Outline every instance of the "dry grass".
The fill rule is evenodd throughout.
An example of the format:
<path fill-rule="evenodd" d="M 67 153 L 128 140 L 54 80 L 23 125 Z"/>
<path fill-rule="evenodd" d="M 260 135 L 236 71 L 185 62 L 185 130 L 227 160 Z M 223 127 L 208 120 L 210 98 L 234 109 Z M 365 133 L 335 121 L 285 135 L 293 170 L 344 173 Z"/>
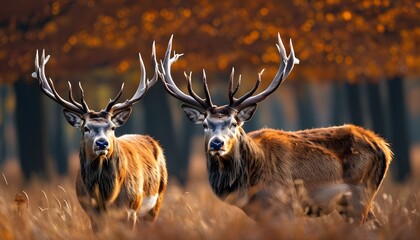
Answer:
<path fill-rule="evenodd" d="M 325 217 L 313 219 L 307 218 L 299 218 L 291 219 L 283 218 L 269 219 L 264 223 L 256 224 L 239 210 L 220 201 L 212 193 L 206 181 L 196 181 L 184 189 L 172 183 L 167 190 L 163 207 L 157 221 L 152 225 L 144 225 L 134 231 L 129 231 L 122 222 L 108 221 L 107 227 L 95 237 L 91 231 L 88 218 L 79 205 L 75 195 L 73 179 L 68 178 L 45 183 L 34 181 L 21 187 L 11 181 L 7 181 L 7 172 L 0 180 L 0 239 L 136 239 L 140 237 L 147 239 L 415 239 L 420 233 L 420 201 L 417 196 L 420 192 L 419 186 L 414 183 L 410 183 L 400 186 L 388 181 L 376 198 L 375 211 L 384 225 L 382 229 L 374 230 L 368 227 L 359 227 L 344 223 L 338 214 L 333 214 Z"/>
<path fill-rule="evenodd" d="M 420 201 L 418 197 L 420 193 L 420 180 L 413 180 L 403 185 L 398 185 L 390 181 L 390 174 L 375 199 L 374 211 L 383 224 L 383 228 L 374 230 L 368 226 L 359 227 L 345 223 L 337 213 L 315 219 L 303 217 L 292 219 L 284 218 L 268 219 L 263 223 L 256 224 L 237 208 L 224 203 L 215 197 L 207 183 L 203 156 L 199 154 L 193 158 L 190 175 L 191 182 L 187 187 L 182 188 L 171 182 L 166 193 L 164 203 L 160 214 L 156 222 L 152 225 L 142 225 L 134 231 L 128 230 L 126 225 L 111 218 L 107 218 L 107 227 L 97 235 L 93 235 L 88 217 L 80 207 L 75 194 L 75 173 L 78 168 L 77 153 L 70 165 L 70 176 L 63 179 L 55 179 L 48 183 L 36 181 L 24 184 L 21 180 L 21 175 L 16 161 L 12 161 L 1 169 L 5 176 L 0 176 L 0 239 L 157 239 L 352 239 L 417 239 L 420 234 Z M 413 166 L 418 166 L 420 154 L 415 154 L 416 160 Z M 412 172 L 417 173 L 419 169 L 415 168 Z"/>

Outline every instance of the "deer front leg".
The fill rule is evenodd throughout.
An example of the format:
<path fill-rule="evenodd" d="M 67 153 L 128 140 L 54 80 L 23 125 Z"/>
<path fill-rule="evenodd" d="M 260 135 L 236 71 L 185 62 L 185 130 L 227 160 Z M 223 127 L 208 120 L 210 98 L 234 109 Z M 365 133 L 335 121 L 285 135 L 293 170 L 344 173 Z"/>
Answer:
<path fill-rule="evenodd" d="M 100 211 L 96 200 L 89 195 L 86 190 L 85 186 L 82 182 L 80 176 L 80 171 L 76 182 L 76 192 L 79 203 L 82 208 L 88 216 L 90 220 L 91 226 L 93 232 L 96 233 L 100 231 L 102 226 L 99 217 L 100 219 Z"/>
<path fill-rule="evenodd" d="M 130 205 L 130 209 L 128 211 L 128 215 L 127 219 L 130 224 L 131 222 L 131 229 L 133 230 L 135 229 L 138 217 L 138 213 L 137 213 L 141 205 L 143 196 L 139 195 L 132 201 Z"/>
<path fill-rule="evenodd" d="M 127 220 L 130 225 L 131 223 L 131 229 L 134 230 L 136 225 L 137 220 L 138 216 L 137 218 L 137 212 L 135 210 L 131 209 L 129 209 L 127 213 L 128 217 L 127 215 Z"/>

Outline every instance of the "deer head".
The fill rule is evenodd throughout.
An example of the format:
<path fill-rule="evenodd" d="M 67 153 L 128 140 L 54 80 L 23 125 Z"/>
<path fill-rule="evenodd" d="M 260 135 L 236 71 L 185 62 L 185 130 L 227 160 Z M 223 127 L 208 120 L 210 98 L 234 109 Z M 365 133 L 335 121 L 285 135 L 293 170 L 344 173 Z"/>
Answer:
<path fill-rule="evenodd" d="M 37 51 L 35 61 L 35 72 L 31 75 L 35 78 L 38 78 L 40 88 L 43 93 L 63 107 L 63 114 L 70 125 L 80 129 L 82 134 L 82 144 L 88 159 L 94 159 L 101 156 L 109 157 L 114 152 L 114 147 L 115 129 L 123 125 L 129 117 L 132 111 L 131 107 L 143 97 L 149 88 L 155 84 L 157 80 L 157 69 L 152 79 L 146 79 L 145 67 L 140 52 L 139 55 L 141 74 L 139 85 L 133 97 L 121 103 L 116 103 L 123 93 L 124 83 L 114 99 L 110 100 L 105 108 L 97 112 L 89 108 L 84 98 L 84 91 L 79 81 L 79 87 L 81 95 L 81 99 L 79 103 L 74 99 L 72 91 L 72 85 L 68 81 L 69 91 L 69 100 L 63 99 L 57 92 L 51 79 L 47 79 L 45 72 L 45 68 L 50 56 L 45 56 L 45 51 L 43 51 L 40 60 Z M 152 58 L 156 66 L 155 53 L 155 46 L 153 43 Z"/>
<path fill-rule="evenodd" d="M 243 132 L 242 125 L 252 117 L 257 107 L 257 103 L 262 101 L 276 90 L 287 77 L 293 68 L 294 64 L 298 64 L 299 60 L 295 56 L 291 40 L 290 42 L 291 50 L 289 57 L 286 56 L 286 51 L 279 34 L 277 48 L 281 57 L 280 65 L 276 74 L 269 86 L 263 91 L 254 95 L 260 84 L 263 70 L 258 74 L 258 78 L 254 87 L 249 92 L 238 98 L 234 98 L 239 88 L 241 80 L 240 75 L 238 83 L 234 87 L 234 71 L 233 67 L 230 77 L 229 92 L 229 104 L 221 106 L 213 105 L 207 84 L 206 76 L 203 69 L 203 84 L 205 99 L 198 96 L 193 90 L 191 82 L 191 73 L 185 76 L 188 82 L 188 89 L 189 95 L 181 91 L 174 82 L 171 75 L 171 66 L 183 54 L 175 54 L 171 58 L 172 44 L 172 36 L 171 36 L 163 62 L 161 62 L 161 67 L 159 74 L 164 84 L 166 91 L 173 96 L 184 102 L 181 107 L 189 119 L 196 124 L 202 124 L 205 132 L 205 145 L 207 153 L 211 155 L 218 155 L 222 156 L 229 153 L 234 145 L 237 143 L 238 135 Z"/>

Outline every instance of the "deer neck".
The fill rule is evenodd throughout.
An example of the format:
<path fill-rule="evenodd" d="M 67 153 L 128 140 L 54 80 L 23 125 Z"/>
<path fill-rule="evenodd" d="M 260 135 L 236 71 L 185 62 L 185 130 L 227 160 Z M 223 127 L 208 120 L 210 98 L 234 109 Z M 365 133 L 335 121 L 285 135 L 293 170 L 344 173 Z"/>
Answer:
<path fill-rule="evenodd" d="M 237 142 L 230 153 L 223 156 L 215 156 L 207 155 L 207 164 L 209 179 L 212 189 L 217 196 L 223 199 L 229 195 L 238 191 L 245 191 L 259 182 L 261 174 L 262 164 L 262 154 L 259 148 L 253 140 L 241 128 Z"/>
<path fill-rule="evenodd" d="M 89 194 L 97 203 L 99 209 L 105 209 L 109 202 L 113 202 L 117 196 L 122 183 L 122 176 L 124 176 L 121 165 L 123 164 L 120 158 L 120 153 L 116 139 L 114 145 L 114 150 L 111 156 L 107 157 L 105 156 L 100 156 L 93 159 L 88 159 L 86 156 L 85 150 L 83 146 L 81 146 L 79 155 L 80 159 L 81 173 L 81 177 Z"/>

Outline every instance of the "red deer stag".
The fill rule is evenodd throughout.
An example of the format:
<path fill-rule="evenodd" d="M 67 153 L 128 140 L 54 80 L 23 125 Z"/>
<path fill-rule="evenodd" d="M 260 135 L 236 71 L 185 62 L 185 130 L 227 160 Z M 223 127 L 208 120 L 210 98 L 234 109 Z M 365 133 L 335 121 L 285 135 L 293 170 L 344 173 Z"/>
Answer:
<path fill-rule="evenodd" d="M 146 79 L 145 66 L 139 53 L 141 73 L 140 83 L 133 97 L 121 103 L 116 103 L 122 94 L 124 83 L 114 99 L 110 100 L 105 109 L 98 112 L 91 110 L 84 99 L 84 92 L 80 84 L 81 99 L 80 103 L 74 100 L 72 93 L 72 87 L 69 81 L 69 101 L 62 98 L 57 92 L 51 79 L 47 80 L 45 72 L 45 66 L 50 58 L 43 51 L 40 61 L 36 52 L 34 77 L 39 78 L 39 85 L 43 93 L 56 102 L 64 107 L 63 112 L 66 119 L 71 126 L 81 129 L 82 137 L 80 143 L 80 168 L 76 181 L 76 191 L 78 199 L 82 207 L 91 219 L 92 230 L 98 231 L 100 226 L 97 217 L 110 209 L 126 209 L 134 228 L 138 216 L 144 216 L 153 220 L 158 216 L 167 184 L 167 172 L 165 159 L 163 151 L 158 142 L 148 136 L 142 135 L 124 135 L 120 137 L 115 137 L 115 129 L 125 123 L 132 111 L 131 107 L 143 97 L 149 88 L 157 82 L 157 72 L 151 80 Z M 155 48 L 153 43 L 153 57 L 155 54 Z"/>
<path fill-rule="evenodd" d="M 160 63 L 159 74 L 168 93 L 185 103 L 181 106 L 187 117 L 195 124 L 202 124 L 204 129 L 208 176 L 211 188 L 218 197 L 241 208 L 244 212 L 255 219 L 259 219 L 269 213 L 290 212 L 295 204 L 293 199 L 300 200 L 300 206 L 305 208 L 307 215 L 317 216 L 337 210 L 346 220 L 352 219 L 361 224 L 369 218 L 377 223 L 370 206 L 372 201 L 385 176 L 393 154 L 385 141 L 370 131 L 353 125 L 348 125 L 291 132 L 266 128 L 246 134 L 242 125 L 252 117 L 257 107 L 257 103 L 262 101 L 276 90 L 299 61 L 295 56 L 291 41 L 290 40 L 291 51 L 289 57 L 278 34 L 278 49 L 281 59 L 277 73 L 268 87 L 263 91 L 254 95 L 261 81 L 262 71 L 258 75 L 258 80 L 251 90 L 238 99 L 234 97 L 238 90 L 241 78 L 236 86 L 234 86 L 234 70 L 231 71 L 229 89 L 229 104 L 221 106 L 213 104 L 208 88 L 206 77 L 203 70 L 203 83 L 205 98 L 201 98 L 193 90 L 191 83 L 191 74 L 185 76 L 188 82 L 188 95 L 181 91 L 175 83 L 171 75 L 171 66 L 182 54 L 171 55 L 172 37 L 169 42 L 164 60 Z M 304 200 L 298 196 L 303 187 L 308 199 Z M 291 197 L 286 203 L 282 192 Z"/>

